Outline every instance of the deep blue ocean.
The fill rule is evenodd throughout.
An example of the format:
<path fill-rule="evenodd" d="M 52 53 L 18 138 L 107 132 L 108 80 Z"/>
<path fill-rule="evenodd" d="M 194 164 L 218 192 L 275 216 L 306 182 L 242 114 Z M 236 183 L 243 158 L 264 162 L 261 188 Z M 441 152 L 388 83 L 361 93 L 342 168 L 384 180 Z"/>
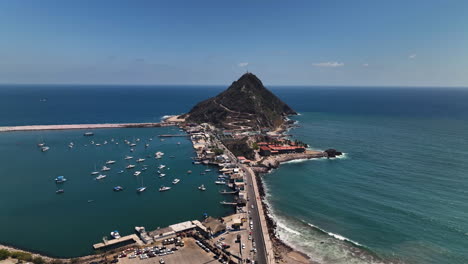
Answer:
<path fill-rule="evenodd" d="M 273 216 L 278 222 L 278 233 L 287 243 L 307 253 L 312 259 L 324 263 L 468 263 L 468 89 L 443 88 L 333 87 L 272 87 L 271 90 L 301 114 L 292 118 L 298 121 L 299 127 L 291 130 L 292 137 L 305 141 L 314 149 L 335 148 L 346 153 L 342 158 L 291 162 L 264 176 L 267 198 Z M 200 212 L 208 210 L 215 215 L 226 213 L 217 205 L 222 198 L 215 192 L 208 194 L 214 205 L 194 211 L 194 204 L 183 202 L 184 198 L 201 195 L 187 193 L 206 179 L 192 178 L 184 191 L 188 196 L 174 195 L 169 199 L 162 198 L 155 192 L 143 197 L 144 201 L 135 200 L 133 193 L 128 192 L 123 200 L 111 192 L 96 198 L 92 206 L 86 203 L 90 196 L 111 187 L 111 182 L 100 188 L 92 181 L 71 188 L 84 188 L 90 195 L 65 197 L 58 201 L 56 195 L 35 190 L 29 184 L 50 184 L 56 164 L 88 172 L 94 166 L 93 160 L 103 160 L 109 156 L 82 148 L 79 153 L 57 156 L 52 147 L 47 156 L 38 153 L 35 145 L 42 137 L 64 147 L 71 140 L 80 136 L 81 132 L 64 131 L 46 132 L 20 132 L 0 134 L 0 158 L 2 165 L 0 171 L 0 215 L 0 243 L 6 243 L 55 255 L 77 255 L 89 252 L 89 245 L 123 221 L 126 226 L 118 227 L 130 233 L 134 225 L 142 222 L 153 227 L 197 216 Z M 195 103 L 218 93 L 227 87 L 177 86 L 79 86 L 64 85 L 12 86 L 0 86 L 0 125 L 59 124 L 121 122 L 157 122 L 162 116 L 187 112 Z M 45 224 L 57 233 L 78 227 L 91 230 L 80 235 L 87 244 L 67 246 L 56 252 L 62 236 L 40 229 Z M 147 138 L 161 131 L 115 129 L 98 131 L 102 140 L 112 137 L 131 139 L 135 137 Z M 182 141 L 183 156 L 172 162 L 171 168 L 184 163 L 183 170 L 189 169 L 190 143 Z M 158 143 L 154 148 L 169 152 L 178 145 L 173 142 Z M 72 214 L 88 220 L 82 222 L 62 214 L 73 212 L 69 206 L 77 206 L 81 210 Z M 123 150 L 117 148 L 107 150 L 109 155 L 122 156 Z M 155 186 L 159 180 L 146 176 L 145 180 Z M 171 204 L 179 209 L 172 220 Z M 126 214 L 132 211 L 132 219 L 127 216 L 120 220 L 117 216 Z M 136 187 L 139 183 L 132 178 L 127 184 Z M 156 214 L 151 208 L 161 209 Z M 102 213 L 98 208 L 108 208 Z"/>

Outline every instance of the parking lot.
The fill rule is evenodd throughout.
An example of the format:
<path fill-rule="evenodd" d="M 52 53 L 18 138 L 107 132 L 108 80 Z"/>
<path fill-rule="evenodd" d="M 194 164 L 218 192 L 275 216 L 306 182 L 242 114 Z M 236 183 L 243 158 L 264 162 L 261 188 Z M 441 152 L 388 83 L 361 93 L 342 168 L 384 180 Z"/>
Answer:
<path fill-rule="evenodd" d="M 133 263 L 150 264 L 160 263 L 161 259 L 166 263 L 170 264 L 174 263 L 178 264 L 207 263 L 220 263 L 213 258 L 213 253 L 206 252 L 199 247 L 195 242 L 194 238 L 184 238 L 183 240 L 185 245 L 177 248 L 179 249 L 163 256 L 157 256 L 145 258 L 140 258 L 140 256 L 135 256 L 135 258 L 130 258 L 131 253 L 125 257 L 119 259 L 119 263 L 126 264 Z M 173 246 L 167 247 L 165 248 L 172 248 Z"/>

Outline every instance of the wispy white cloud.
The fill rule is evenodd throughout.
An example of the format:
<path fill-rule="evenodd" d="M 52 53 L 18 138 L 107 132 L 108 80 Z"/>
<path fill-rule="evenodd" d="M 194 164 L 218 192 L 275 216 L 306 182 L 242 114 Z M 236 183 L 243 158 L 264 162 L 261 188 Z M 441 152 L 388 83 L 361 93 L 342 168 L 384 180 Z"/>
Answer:
<path fill-rule="evenodd" d="M 368 63 L 365 63 L 361 66 L 366 67 L 370 66 L 369 65 Z"/>
<path fill-rule="evenodd" d="M 249 65 L 249 62 L 242 62 L 237 65 L 240 67 L 245 67 Z"/>
<path fill-rule="evenodd" d="M 410 59 L 415 59 L 416 58 L 416 54 L 412 54 L 407 57 Z"/>
<path fill-rule="evenodd" d="M 340 67 L 344 66 L 344 63 L 340 62 L 322 62 L 318 63 L 313 63 L 313 66 L 320 67 Z"/>

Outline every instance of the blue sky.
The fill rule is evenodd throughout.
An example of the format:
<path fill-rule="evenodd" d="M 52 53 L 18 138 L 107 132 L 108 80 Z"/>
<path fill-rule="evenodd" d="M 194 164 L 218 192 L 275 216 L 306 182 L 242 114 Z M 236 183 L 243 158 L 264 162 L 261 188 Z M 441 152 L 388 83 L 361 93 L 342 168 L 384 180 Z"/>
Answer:
<path fill-rule="evenodd" d="M 0 0 L 0 83 L 147 84 L 228 84 L 248 70 L 258 75 L 266 84 L 273 85 L 460 86 L 468 86 L 468 1 L 434 0 L 391 1 L 373 0 L 245 1 L 241 0 L 233 1 L 154 1 L 32 0 Z"/>

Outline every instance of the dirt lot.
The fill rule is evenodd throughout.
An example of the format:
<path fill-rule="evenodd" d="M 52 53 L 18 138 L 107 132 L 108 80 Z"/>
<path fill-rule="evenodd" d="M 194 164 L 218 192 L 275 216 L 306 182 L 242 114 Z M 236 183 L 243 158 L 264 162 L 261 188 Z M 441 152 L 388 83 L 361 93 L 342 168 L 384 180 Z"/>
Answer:
<path fill-rule="evenodd" d="M 120 259 L 119 263 L 124 264 L 132 264 L 136 263 L 141 264 L 158 264 L 161 258 L 168 264 L 187 264 L 198 263 L 202 264 L 207 263 L 220 263 L 213 258 L 213 253 L 208 253 L 204 251 L 197 245 L 195 243 L 194 239 L 190 238 L 185 238 L 184 240 L 185 246 L 181 248 L 173 254 L 161 257 L 157 257 L 140 260 L 139 258 L 129 259 L 128 257 Z"/>

